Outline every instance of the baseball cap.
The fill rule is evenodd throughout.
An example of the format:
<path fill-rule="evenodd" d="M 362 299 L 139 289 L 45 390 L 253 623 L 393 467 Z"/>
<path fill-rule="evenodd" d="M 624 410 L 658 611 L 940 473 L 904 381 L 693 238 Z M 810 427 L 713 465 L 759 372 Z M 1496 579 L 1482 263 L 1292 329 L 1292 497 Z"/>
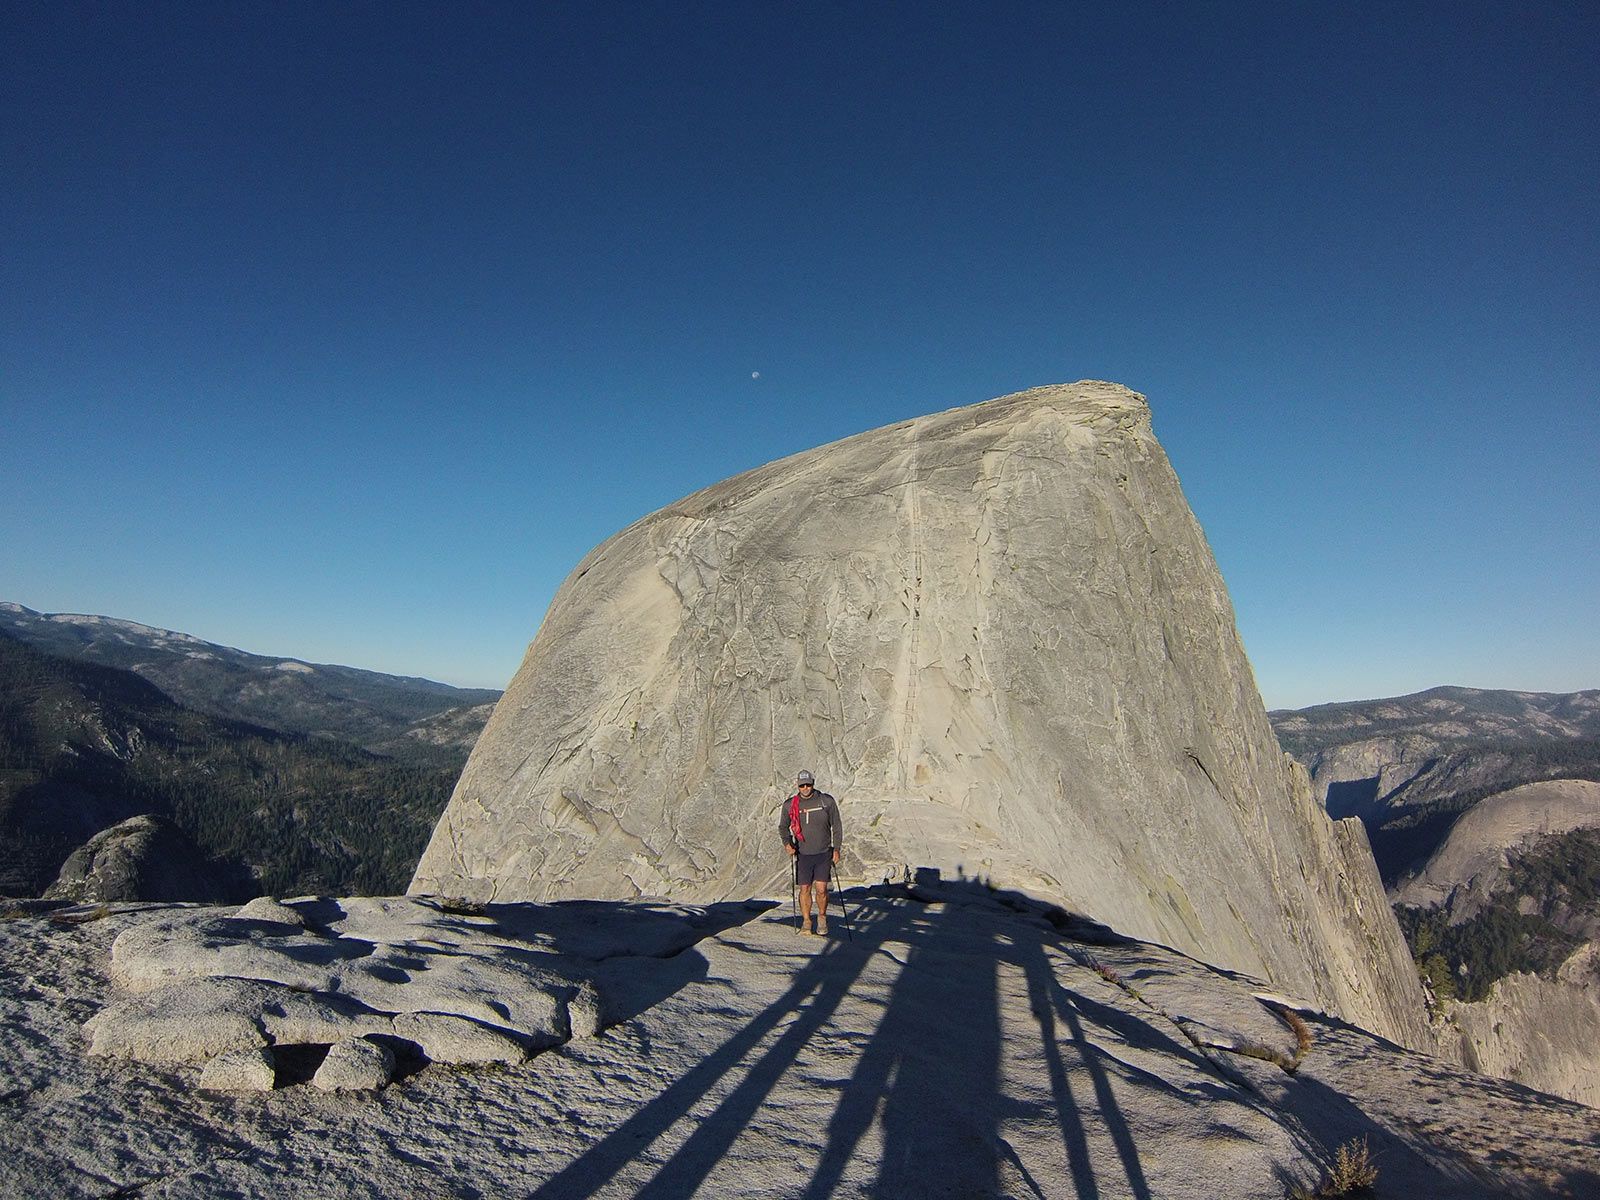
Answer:
<path fill-rule="evenodd" d="M 814 784 L 814 778 L 811 772 L 806 770 L 801 770 L 798 775 L 797 780 L 798 784 Z"/>

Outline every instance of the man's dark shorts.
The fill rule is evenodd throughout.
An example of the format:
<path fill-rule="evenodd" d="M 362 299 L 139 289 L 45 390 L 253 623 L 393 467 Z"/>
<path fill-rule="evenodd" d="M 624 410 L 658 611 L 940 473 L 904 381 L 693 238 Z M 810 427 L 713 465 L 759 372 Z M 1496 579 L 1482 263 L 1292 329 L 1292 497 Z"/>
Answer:
<path fill-rule="evenodd" d="M 825 883 L 831 880 L 831 851 L 815 854 L 800 854 L 796 855 L 797 867 L 797 882 L 802 886 L 818 881 Z"/>

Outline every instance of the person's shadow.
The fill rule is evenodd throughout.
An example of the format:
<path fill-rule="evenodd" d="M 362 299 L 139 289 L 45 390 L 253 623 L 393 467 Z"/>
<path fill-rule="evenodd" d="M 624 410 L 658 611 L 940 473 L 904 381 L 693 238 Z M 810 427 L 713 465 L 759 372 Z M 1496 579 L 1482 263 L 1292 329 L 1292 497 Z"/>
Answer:
<path fill-rule="evenodd" d="M 723 1186 L 728 1157 L 747 1130 L 791 1144 L 789 1171 L 770 1181 L 769 1193 L 824 1200 L 842 1192 L 897 1198 L 1015 1196 L 1155 1199 L 1145 1163 L 1158 1147 L 1141 1147 L 1138 1129 L 1163 1128 L 1173 1113 L 1199 1105 L 1212 1126 L 1228 1124 L 1227 1109 L 1252 1110 L 1284 1131 L 1309 1170 L 1329 1159 L 1337 1141 L 1366 1136 L 1385 1156 L 1385 1171 L 1414 1195 L 1493 1195 L 1461 1156 L 1444 1147 L 1415 1146 L 1308 1073 L 1278 1077 L 1270 1097 L 1196 1048 L 1173 1018 L 1139 1000 L 1120 1000 L 1117 985 L 1095 973 L 1088 949 L 1129 943 L 1112 931 L 1024 896 L 997 891 L 978 881 L 962 880 L 848 890 L 833 910 L 834 936 L 801 962 L 785 990 L 718 1046 L 532 1192 L 536 1200 L 587 1196 L 624 1187 L 653 1200 L 688 1196 Z M 1001 1076 L 1020 1062 L 1031 1079 L 1047 1076 L 1049 1089 L 1018 1087 Z M 783 1118 L 763 1109 L 776 1094 L 789 1110 Z M 1015 1017 L 1026 1010 L 1037 1033 L 1019 1031 Z M 788 914 L 768 913 L 761 922 L 788 922 Z M 1029 1142 L 1012 1145 L 1017 1129 L 1029 1130 Z M 1588 1182 L 1588 1172 L 1575 1168 L 1571 1182 Z M 796 1086 L 810 1090 L 797 1108 Z M 1283 1176 L 1285 1190 L 1305 1182 Z M 785 1125 L 803 1110 L 803 1125 Z"/>
<path fill-rule="evenodd" d="M 1082 1046 L 1070 1066 L 1063 1061 L 1062 1038 L 1083 1041 L 1082 1015 L 1055 978 L 1042 944 L 1061 940 L 1053 928 L 1006 922 L 991 890 L 973 881 L 925 888 L 888 886 L 845 893 L 834 910 L 835 936 L 798 970 L 787 991 L 718 1048 L 531 1194 L 539 1200 L 593 1195 L 649 1149 L 735 1074 L 739 1077 L 711 1112 L 701 1117 L 636 1195 L 660 1199 L 691 1195 L 704 1184 L 811 1041 L 841 1035 L 830 1023 L 871 964 L 890 958 L 903 964 L 892 980 L 878 1025 L 861 1046 L 827 1123 L 813 1173 L 798 1193 L 812 1200 L 831 1196 L 849 1176 L 864 1137 L 882 1137 L 873 1195 L 909 1197 L 996 1195 L 1002 1190 L 1002 1173 L 1021 1177 L 1043 1196 L 1014 1149 L 1000 1134 L 1002 1034 L 998 975 L 1003 963 L 1022 971 L 1049 1067 L 1054 1109 L 1077 1195 L 1101 1194 L 1089 1151 L 1084 1112 L 1110 1135 L 1121 1175 L 1113 1192 L 1151 1200 L 1134 1139 L 1097 1054 Z M 1068 1075 L 1087 1071 L 1085 1095 L 1074 1095 Z"/>

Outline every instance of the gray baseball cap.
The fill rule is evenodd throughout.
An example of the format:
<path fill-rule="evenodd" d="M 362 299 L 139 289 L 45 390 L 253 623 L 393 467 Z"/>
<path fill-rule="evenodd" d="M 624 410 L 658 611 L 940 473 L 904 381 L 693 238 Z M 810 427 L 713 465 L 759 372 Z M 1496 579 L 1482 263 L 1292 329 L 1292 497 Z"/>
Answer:
<path fill-rule="evenodd" d="M 797 782 L 800 784 L 814 784 L 814 778 L 811 772 L 807 770 L 803 770 L 798 773 Z"/>

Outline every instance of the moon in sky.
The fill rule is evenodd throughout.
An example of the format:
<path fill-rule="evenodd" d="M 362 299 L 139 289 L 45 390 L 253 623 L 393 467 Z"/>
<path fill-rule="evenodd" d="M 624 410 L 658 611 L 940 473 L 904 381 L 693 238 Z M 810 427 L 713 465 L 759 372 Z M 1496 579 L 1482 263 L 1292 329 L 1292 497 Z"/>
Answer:
<path fill-rule="evenodd" d="M 752 371 L 751 376 L 753 380 L 760 378 L 760 371 Z"/>

